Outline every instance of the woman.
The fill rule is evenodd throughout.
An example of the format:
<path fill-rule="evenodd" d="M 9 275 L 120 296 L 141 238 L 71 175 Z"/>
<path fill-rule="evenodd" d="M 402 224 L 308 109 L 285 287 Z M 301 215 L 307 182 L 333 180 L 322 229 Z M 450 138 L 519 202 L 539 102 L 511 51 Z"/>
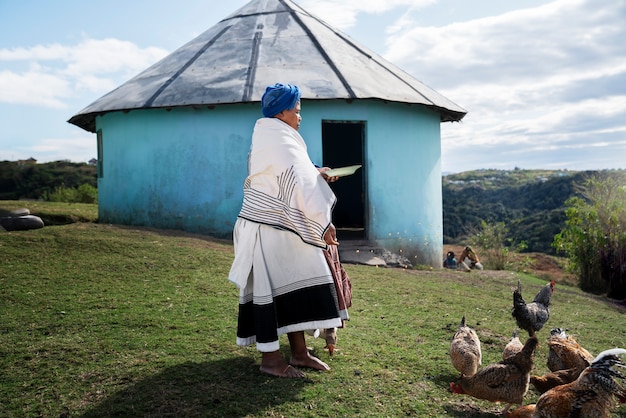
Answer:
<path fill-rule="evenodd" d="M 248 160 L 248 175 L 244 183 L 244 200 L 234 230 L 235 259 L 228 278 L 240 288 L 237 336 L 237 344 L 243 346 L 255 343 L 262 356 L 260 370 L 271 375 L 283 377 L 305 377 L 304 373 L 296 367 L 306 367 L 323 371 L 330 369 L 328 365 L 310 354 L 306 346 L 304 330 L 340 327 L 342 322 L 338 309 L 337 296 L 331 272 L 323 252 L 329 245 L 338 245 L 335 228 L 331 222 L 331 215 L 336 199 L 325 178 L 312 163 L 307 152 L 306 144 L 298 132 L 301 120 L 300 90 L 296 85 L 278 84 L 267 88 L 261 100 L 264 117 L 255 123 Z M 289 363 L 279 353 L 279 335 L 288 334 L 291 351 Z"/>

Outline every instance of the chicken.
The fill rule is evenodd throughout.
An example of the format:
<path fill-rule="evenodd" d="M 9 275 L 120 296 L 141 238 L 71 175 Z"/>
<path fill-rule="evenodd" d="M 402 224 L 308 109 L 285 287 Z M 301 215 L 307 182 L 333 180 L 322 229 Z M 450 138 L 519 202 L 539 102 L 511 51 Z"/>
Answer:
<path fill-rule="evenodd" d="M 543 393 L 554 387 L 572 382 L 577 379 L 581 372 L 590 365 L 595 358 L 572 337 L 566 334 L 564 330 L 560 328 L 551 329 L 551 336 L 548 341 L 549 351 L 547 361 L 547 366 L 552 372 L 542 376 L 531 376 L 531 383 L 538 392 Z"/>
<path fill-rule="evenodd" d="M 337 328 L 330 328 L 326 329 L 318 328 L 320 329 L 306 330 L 305 333 L 315 338 L 324 338 L 326 343 L 324 349 L 328 349 L 330 357 L 333 355 L 336 348 L 337 338 Z"/>
<path fill-rule="evenodd" d="M 552 388 L 558 386 L 569 383 L 577 379 L 582 370 L 575 368 L 569 368 L 571 369 L 566 369 L 554 371 L 541 376 L 535 375 L 530 375 L 530 382 L 539 393 L 542 394 Z"/>
<path fill-rule="evenodd" d="M 480 340 L 475 330 L 466 325 L 466 318 L 463 316 L 460 324 L 450 344 L 450 356 L 453 366 L 461 373 L 461 377 L 466 376 L 471 376 L 475 374 L 482 363 L 482 356 Z"/>
<path fill-rule="evenodd" d="M 337 328 L 329 328 L 327 329 L 323 329 L 321 333 L 320 334 L 325 338 L 326 344 L 325 349 L 328 349 L 330 357 L 334 354 L 335 347 L 337 343 Z"/>
<path fill-rule="evenodd" d="M 450 382 L 450 388 L 453 394 L 466 394 L 476 398 L 496 402 L 507 402 L 506 408 L 502 412 L 502 416 L 506 414 L 513 404 L 521 405 L 529 387 L 529 377 L 533 366 L 534 354 L 538 341 L 536 336 L 532 336 L 526 342 L 520 352 L 513 356 L 494 364 L 486 366 L 470 377 L 462 377 L 456 382 Z"/>
<path fill-rule="evenodd" d="M 502 356 L 503 360 L 513 356 L 519 352 L 523 348 L 523 344 L 521 342 L 519 338 L 519 329 L 516 329 L 513 333 L 510 341 L 506 345 L 503 351 Z"/>
<path fill-rule="evenodd" d="M 547 342 L 549 349 L 547 361 L 548 369 L 554 372 L 558 370 L 571 369 L 579 369 L 580 372 L 591 364 L 594 359 L 593 355 L 585 349 L 571 336 L 566 334 L 564 330 L 560 328 L 551 329 L 551 335 Z"/>
<path fill-rule="evenodd" d="M 626 353 L 625 349 L 615 348 L 604 351 L 597 356 L 589 367 L 585 368 L 576 380 L 570 383 L 555 387 L 541 395 L 537 401 L 533 417 L 539 418 L 546 417 L 554 418 L 565 417 L 611 417 L 611 411 L 615 405 L 615 396 L 621 402 L 624 398 L 625 390 L 616 383 L 615 378 L 622 379 L 626 378 L 614 367 L 626 367 L 625 363 L 618 357 Z"/>
<path fill-rule="evenodd" d="M 531 303 L 526 303 L 522 296 L 521 287 L 521 282 L 518 280 L 518 287 L 513 294 L 513 307 L 512 314 L 519 328 L 526 330 L 531 336 L 541 329 L 548 320 L 550 315 L 549 306 L 551 301 L 551 297 L 555 286 L 555 281 L 553 280 L 543 287 L 535 297 Z"/>

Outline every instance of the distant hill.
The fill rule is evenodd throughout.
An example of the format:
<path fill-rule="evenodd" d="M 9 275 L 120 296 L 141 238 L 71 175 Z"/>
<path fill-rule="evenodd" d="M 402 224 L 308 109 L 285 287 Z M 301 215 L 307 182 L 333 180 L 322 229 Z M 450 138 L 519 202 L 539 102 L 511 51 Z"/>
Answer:
<path fill-rule="evenodd" d="M 479 170 L 447 175 L 442 178 L 444 234 L 444 244 L 462 243 L 463 237 L 477 228 L 482 220 L 492 223 L 504 222 L 509 230 L 509 240 L 512 245 L 526 242 L 528 252 L 556 253 L 551 246 L 555 234 L 559 233 L 565 225 L 565 201 L 575 193 L 575 184 L 582 184 L 587 176 L 600 173 L 596 171 L 535 170 Z"/>
<path fill-rule="evenodd" d="M 64 186 L 73 189 L 86 183 L 97 188 L 97 166 L 84 163 L 74 163 L 67 161 L 59 161 L 39 164 L 32 160 L 26 160 L 17 162 L 5 161 L 0 161 L 0 200 L 40 199 L 47 192 L 53 192 L 56 187 Z"/>

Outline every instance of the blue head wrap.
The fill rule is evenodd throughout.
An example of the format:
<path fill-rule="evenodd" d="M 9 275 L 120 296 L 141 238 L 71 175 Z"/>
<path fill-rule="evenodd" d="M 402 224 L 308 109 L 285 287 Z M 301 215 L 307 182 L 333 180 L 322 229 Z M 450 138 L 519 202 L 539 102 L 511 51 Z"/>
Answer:
<path fill-rule="evenodd" d="M 300 100 L 301 93 L 299 88 L 296 85 L 276 83 L 275 85 L 267 87 L 265 92 L 262 97 L 261 101 L 262 107 L 262 112 L 265 117 L 273 117 L 283 111 L 293 109 L 298 101 Z"/>

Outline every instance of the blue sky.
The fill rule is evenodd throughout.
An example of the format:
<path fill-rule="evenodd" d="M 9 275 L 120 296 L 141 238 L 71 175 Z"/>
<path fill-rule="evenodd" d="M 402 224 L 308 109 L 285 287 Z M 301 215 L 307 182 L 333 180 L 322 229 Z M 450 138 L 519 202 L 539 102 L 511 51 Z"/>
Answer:
<path fill-rule="evenodd" d="M 517 0 L 511 3 L 498 0 L 385 0 L 295 0 L 301 6 L 378 53 L 469 111 L 461 123 L 442 123 L 442 171 L 446 173 L 486 168 L 560 169 L 583 170 L 626 168 L 626 0 Z M 104 2 L 26 0 L 22 1 L 0 0 L 0 161 L 34 158 L 41 162 L 60 160 L 85 162 L 96 156 L 96 136 L 66 122 L 70 117 L 246 4 L 247 0 L 180 0 L 176 2 L 157 0 L 111 0 Z"/>

